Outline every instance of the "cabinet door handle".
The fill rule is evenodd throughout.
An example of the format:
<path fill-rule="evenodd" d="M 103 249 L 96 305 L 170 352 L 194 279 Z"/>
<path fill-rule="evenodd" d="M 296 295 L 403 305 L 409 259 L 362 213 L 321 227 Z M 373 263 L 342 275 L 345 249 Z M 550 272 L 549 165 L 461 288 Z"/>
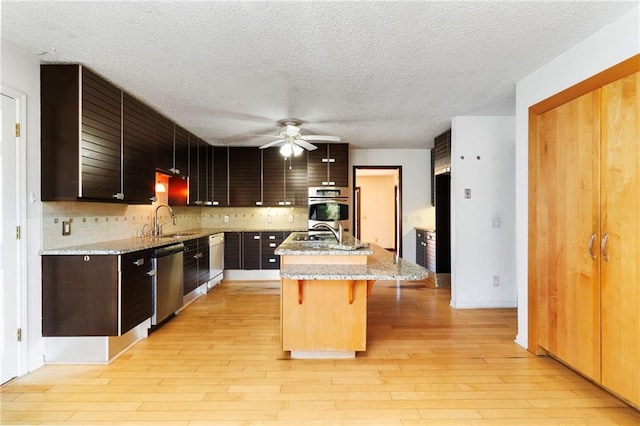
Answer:
<path fill-rule="evenodd" d="M 592 259 L 595 260 L 596 258 L 596 257 L 593 251 L 593 244 L 595 240 L 596 236 L 595 233 L 591 235 L 589 242 L 589 253 Z"/>
<path fill-rule="evenodd" d="M 140 266 L 144 265 L 144 258 L 140 258 L 133 262 L 134 265 L 136 266 Z"/>
<path fill-rule="evenodd" d="M 147 275 L 152 277 L 156 275 L 156 270 L 154 269 L 149 271 L 148 270 Z"/>
<path fill-rule="evenodd" d="M 609 260 L 607 253 L 607 249 L 608 233 L 605 233 L 602 239 L 601 244 L 601 253 L 604 260 L 608 262 Z"/>
<path fill-rule="evenodd" d="M 254 241 L 255 240 L 259 240 L 260 238 L 260 236 L 256 235 L 257 236 L 253 236 Z"/>
<path fill-rule="evenodd" d="M 119 200 L 124 200 L 124 193 L 115 193 L 117 194 L 113 194 L 113 198 Z"/>
<path fill-rule="evenodd" d="M 324 163 L 328 163 L 329 161 L 329 159 L 327 158 L 323 158 L 322 161 Z"/>
<path fill-rule="evenodd" d="M 331 163 L 335 163 L 337 161 L 333 158 L 331 158 L 327 160 L 329 161 L 327 162 Z"/>

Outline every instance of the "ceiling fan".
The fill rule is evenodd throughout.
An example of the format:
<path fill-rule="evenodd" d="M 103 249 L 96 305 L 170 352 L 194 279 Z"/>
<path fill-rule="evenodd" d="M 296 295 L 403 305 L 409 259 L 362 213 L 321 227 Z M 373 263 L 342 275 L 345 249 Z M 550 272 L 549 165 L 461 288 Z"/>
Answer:
<path fill-rule="evenodd" d="M 277 122 L 281 129 L 280 133 L 276 136 L 272 136 L 280 139 L 260 146 L 260 149 L 270 148 L 269 147 L 281 145 L 280 152 L 284 157 L 299 156 L 305 149 L 311 151 L 318 148 L 308 141 L 319 141 L 340 142 L 341 138 L 337 136 L 319 135 L 301 135 L 300 128 L 301 121 L 296 119 L 285 119 Z"/>

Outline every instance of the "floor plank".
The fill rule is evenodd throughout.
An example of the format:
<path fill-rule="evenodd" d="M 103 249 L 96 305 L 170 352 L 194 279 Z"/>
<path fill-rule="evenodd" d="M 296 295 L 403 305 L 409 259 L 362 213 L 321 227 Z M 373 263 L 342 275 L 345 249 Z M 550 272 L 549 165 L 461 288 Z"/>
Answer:
<path fill-rule="evenodd" d="M 422 282 L 377 282 L 368 301 L 367 351 L 350 360 L 289 360 L 279 348 L 279 289 L 277 282 L 235 282 L 223 282 L 109 365 L 48 365 L 0 387 L 0 424 L 153 425 L 175 425 L 179 426 L 268 424 L 425 425 L 563 425 L 567 424 L 622 425 L 640 424 L 640 413 L 553 359 L 535 356 L 513 343 L 516 332 L 515 309 L 454 310 L 449 306 L 450 292 L 446 289 L 434 289 Z"/>

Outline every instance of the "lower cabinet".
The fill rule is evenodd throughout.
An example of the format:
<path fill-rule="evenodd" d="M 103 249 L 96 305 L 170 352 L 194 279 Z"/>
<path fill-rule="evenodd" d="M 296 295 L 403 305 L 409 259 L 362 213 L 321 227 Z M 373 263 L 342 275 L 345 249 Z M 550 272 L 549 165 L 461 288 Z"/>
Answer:
<path fill-rule="evenodd" d="M 280 257 L 274 254 L 275 250 L 292 231 L 255 231 L 253 232 L 225 232 L 225 252 L 224 250 L 225 269 L 254 270 L 271 270 L 280 268 Z"/>
<path fill-rule="evenodd" d="M 42 257 L 43 282 L 42 295 L 42 331 L 44 337 L 81 336 L 116 336 L 123 335 L 134 327 L 152 316 L 152 278 L 149 274 L 152 268 L 150 249 L 121 255 L 48 255 Z"/>
<path fill-rule="evenodd" d="M 185 247 L 183 268 L 184 282 L 184 296 L 210 280 L 210 270 L 209 247 L 208 236 L 196 239 L 186 240 L 184 242 Z"/>

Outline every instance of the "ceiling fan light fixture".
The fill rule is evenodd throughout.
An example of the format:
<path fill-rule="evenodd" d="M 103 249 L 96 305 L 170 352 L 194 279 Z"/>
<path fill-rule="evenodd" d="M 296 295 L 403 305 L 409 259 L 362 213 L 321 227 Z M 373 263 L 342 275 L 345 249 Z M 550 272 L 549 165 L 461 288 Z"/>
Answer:
<path fill-rule="evenodd" d="M 298 145 L 297 144 L 293 144 L 293 153 L 295 157 L 300 156 L 304 151 L 304 149 Z"/>
<path fill-rule="evenodd" d="M 280 154 L 284 157 L 290 157 L 294 151 L 294 150 L 291 143 L 285 143 L 280 149 Z"/>

